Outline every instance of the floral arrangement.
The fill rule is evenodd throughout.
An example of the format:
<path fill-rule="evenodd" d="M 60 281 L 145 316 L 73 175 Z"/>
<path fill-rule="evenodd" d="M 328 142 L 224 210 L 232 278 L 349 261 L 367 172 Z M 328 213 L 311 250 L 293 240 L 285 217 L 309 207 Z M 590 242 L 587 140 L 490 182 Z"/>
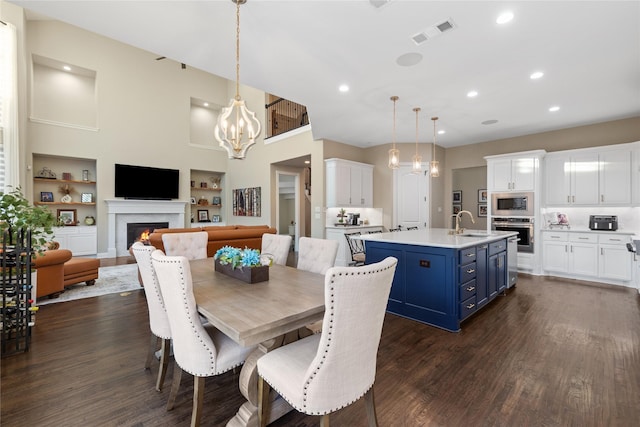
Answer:
<path fill-rule="evenodd" d="M 252 267 L 261 266 L 260 251 L 256 249 L 251 249 L 247 247 L 243 249 L 230 246 L 224 246 L 217 251 L 214 256 L 214 260 L 219 260 L 220 264 L 224 265 L 231 264 L 233 269 L 245 267 Z"/>

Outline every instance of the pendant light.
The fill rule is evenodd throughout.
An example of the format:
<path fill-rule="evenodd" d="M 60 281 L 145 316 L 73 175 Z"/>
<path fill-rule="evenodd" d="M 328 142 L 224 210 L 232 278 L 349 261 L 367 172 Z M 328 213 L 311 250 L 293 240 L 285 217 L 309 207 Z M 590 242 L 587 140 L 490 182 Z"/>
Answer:
<path fill-rule="evenodd" d="M 239 91 L 240 59 L 240 5 L 246 3 L 246 0 L 230 0 L 236 4 L 236 93 L 235 98 L 231 99 L 228 107 L 222 109 L 214 130 L 214 135 L 220 146 L 226 149 L 229 159 L 243 159 L 248 149 L 255 144 L 255 140 L 260 133 L 261 128 L 260 121 L 256 118 L 255 113 L 249 110 L 240 96 Z"/>
<path fill-rule="evenodd" d="M 415 153 L 412 159 L 412 174 L 422 174 L 422 157 L 418 153 L 418 114 L 422 109 L 416 106 L 413 110 L 416 116 L 416 134 Z"/>
<path fill-rule="evenodd" d="M 398 96 L 391 96 L 390 98 L 393 102 L 393 132 L 392 147 L 389 151 L 388 167 L 392 169 L 398 169 L 400 161 L 399 160 L 399 151 L 396 147 L 396 103 L 399 98 Z"/>
<path fill-rule="evenodd" d="M 436 147 L 436 122 L 438 119 L 438 117 L 432 117 L 431 119 L 433 122 L 433 150 L 432 159 L 430 163 L 429 173 L 431 177 L 439 177 L 439 162 L 435 159 Z"/>

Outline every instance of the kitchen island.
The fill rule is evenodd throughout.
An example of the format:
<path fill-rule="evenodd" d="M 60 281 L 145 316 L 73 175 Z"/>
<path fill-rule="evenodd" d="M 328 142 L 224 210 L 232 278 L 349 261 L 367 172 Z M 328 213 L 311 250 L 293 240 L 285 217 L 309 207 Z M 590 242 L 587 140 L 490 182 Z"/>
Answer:
<path fill-rule="evenodd" d="M 485 306 L 499 294 L 507 289 L 507 238 L 518 233 L 505 231 L 466 230 L 460 234 L 453 234 L 447 229 L 422 229 L 418 230 L 364 235 L 360 237 L 366 243 L 366 264 L 378 262 L 389 256 L 397 257 L 398 263 L 387 307 L 389 312 L 453 332 L 459 332 L 461 322 Z"/>

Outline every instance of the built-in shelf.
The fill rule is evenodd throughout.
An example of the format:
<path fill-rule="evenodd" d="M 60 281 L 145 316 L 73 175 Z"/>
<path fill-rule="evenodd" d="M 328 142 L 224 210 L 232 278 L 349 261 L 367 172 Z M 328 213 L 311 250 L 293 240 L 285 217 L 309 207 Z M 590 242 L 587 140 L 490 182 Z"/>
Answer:
<path fill-rule="evenodd" d="M 34 181 L 42 182 L 55 183 L 63 183 L 84 184 L 96 184 L 96 181 L 74 180 L 53 179 L 45 178 L 40 178 L 36 177 L 35 176 Z"/>
<path fill-rule="evenodd" d="M 75 205 L 90 206 L 94 206 L 97 204 L 94 202 L 91 203 L 87 202 L 38 202 L 34 202 L 34 205 Z"/>
<path fill-rule="evenodd" d="M 191 187 L 192 191 L 195 190 L 210 191 L 214 191 L 219 192 L 223 190 L 220 188 L 215 188 L 205 187 L 207 188 L 201 187 Z"/>

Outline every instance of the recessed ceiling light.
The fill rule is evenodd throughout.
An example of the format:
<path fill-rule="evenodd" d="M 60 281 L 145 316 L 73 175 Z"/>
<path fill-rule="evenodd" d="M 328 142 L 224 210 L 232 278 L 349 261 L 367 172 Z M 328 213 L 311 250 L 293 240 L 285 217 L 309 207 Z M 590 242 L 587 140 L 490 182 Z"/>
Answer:
<path fill-rule="evenodd" d="M 486 120 L 482 122 L 481 123 L 481 124 L 486 125 L 490 125 L 494 124 L 498 122 L 498 120 L 494 119 L 489 119 L 491 120 Z"/>
<path fill-rule="evenodd" d="M 530 75 L 530 79 L 534 80 L 537 79 L 538 79 L 544 76 L 544 73 L 540 71 L 536 71 Z"/>
<path fill-rule="evenodd" d="M 550 113 L 551 112 L 555 112 L 559 111 L 560 107 L 558 106 L 553 106 L 549 108 Z"/>
<path fill-rule="evenodd" d="M 500 24 L 504 24 L 510 22 L 514 17 L 513 13 L 509 11 L 506 11 L 499 15 L 497 19 L 496 18 L 496 23 Z"/>
<path fill-rule="evenodd" d="M 304 163 L 306 164 L 310 164 L 310 160 L 305 160 Z"/>
<path fill-rule="evenodd" d="M 204 102 L 203 106 L 204 104 L 204 107 L 208 107 L 209 105 L 209 103 L 208 102 Z"/>
<path fill-rule="evenodd" d="M 345 84 L 341 84 L 343 85 L 340 85 L 338 89 L 339 89 L 340 92 L 345 93 L 349 91 L 349 86 Z"/>
<path fill-rule="evenodd" d="M 467 97 L 472 98 L 477 96 L 478 94 L 478 92 L 474 90 L 467 92 Z"/>
<path fill-rule="evenodd" d="M 437 133 L 441 135 L 446 133 L 446 131 L 444 130 L 439 130 Z"/>
<path fill-rule="evenodd" d="M 67 65 L 64 65 L 63 68 L 65 71 L 71 71 L 71 67 Z"/>

